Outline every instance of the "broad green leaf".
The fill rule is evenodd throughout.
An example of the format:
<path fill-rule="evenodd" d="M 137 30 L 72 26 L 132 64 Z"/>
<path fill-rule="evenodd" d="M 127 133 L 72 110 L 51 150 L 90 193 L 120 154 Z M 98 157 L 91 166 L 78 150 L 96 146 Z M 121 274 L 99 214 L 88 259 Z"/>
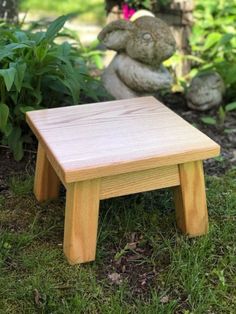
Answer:
<path fill-rule="evenodd" d="M 231 41 L 231 39 L 236 35 L 232 34 L 229 33 L 224 35 L 223 36 L 219 42 L 219 46 L 222 45 L 224 45 Z"/>
<path fill-rule="evenodd" d="M 4 58 L 8 58 L 8 59 L 13 57 L 13 54 L 11 50 L 6 48 L 5 46 L 3 49 L 0 49 L 0 60 L 1 62 Z"/>
<path fill-rule="evenodd" d="M 235 133 L 236 131 L 236 129 L 232 129 L 234 128 L 230 129 L 224 129 L 224 133 L 228 134 Z"/>
<path fill-rule="evenodd" d="M 39 32 L 31 34 L 31 38 L 37 43 L 35 44 L 40 44 L 45 38 L 45 32 Z"/>
<path fill-rule="evenodd" d="M 212 125 L 216 125 L 217 123 L 216 119 L 211 117 L 202 117 L 201 120 L 203 122 L 206 124 Z"/>
<path fill-rule="evenodd" d="M 96 54 L 93 56 L 92 56 L 91 60 L 95 65 L 98 69 L 102 69 L 103 67 L 103 61 L 100 55 Z"/>
<path fill-rule="evenodd" d="M 35 105 L 37 106 L 38 105 L 42 102 L 42 91 L 37 89 L 33 89 L 28 93 L 31 95 L 36 99 Z"/>
<path fill-rule="evenodd" d="M 236 81 L 236 64 L 232 64 L 231 66 L 225 69 L 226 71 L 225 70 L 226 78 L 225 76 L 226 82 L 226 83 L 231 84 L 235 83 Z"/>
<path fill-rule="evenodd" d="M 0 76 L 2 76 L 4 80 L 7 90 L 7 91 L 11 91 L 10 90 L 14 82 L 15 77 L 16 73 L 16 69 L 13 67 L 6 69 L 1 69 L 0 72 Z"/>
<path fill-rule="evenodd" d="M 20 92 L 22 87 L 23 79 L 24 81 L 25 72 L 27 67 L 26 63 L 16 63 L 15 65 L 16 69 L 16 73 L 14 81 L 14 83 L 18 92 Z"/>
<path fill-rule="evenodd" d="M 22 159 L 24 154 L 23 149 L 23 143 L 20 139 L 16 144 L 12 149 L 13 149 L 13 154 L 16 161 L 20 161 Z"/>
<path fill-rule="evenodd" d="M 62 28 L 70 16 L 71 15 L 64 15 L 62 16 L 61 16 L 52 22 L 49 26 L 45 34 L 45 39 L 49 41 L 51 41 L 55 38 L 58 33 Z"/>
<path fill-rule="evenodd" d="M 45 43 L 44 41 L 43 43 L 42 43 L 34 48 L 34 53 L 36 57 L 39 62 L 43 61 L 48 52 L 48 48 L 46 44 Z"/>
<path fill-rule="evenodd" d="M 9 120 L 6 126 L 3 131 L 5 136 L 8 137 L 12 131 L 13 128 L 11 122 L 10 124 Z"/>
<path fill-rule="evenodd" d="M 60 80 L 64 86 L 66 86 L 70 92 L 69 94 L 72 96 L 74 104 L 78 104 L 80 97 L 80 87 L 77 81 L 74 80 L 74 78 L 67 78 L 63 80 L 61 78 Z"/>
<path fill-rule="evenodd" d="M 30 47 L 30 45 L 25 43 L 12 43 L 7 45 L 6 44 L 6 49 L 9 49 L 7 50 L 12 51 L 17 49 L 28 48 Z"/>
<path fill-rule="evenodd" d="M 40 68 L 36 70 L 35 74 L 38 76 L 43 76 L 48 75 L 53 73 L 56 74 L 58 67 L 56 66 L 56 62 L 52 62 L 54 63 L 51 66 L 50 63 L 47 67 L 45 64 L 45 66 Z M 44 61 L 48 60 L 48 55 Z"/>
<path fill-rule="evenodd" d="M 230 103 L 225 106 L 225 110 L 228 112 L 234 110 L 236 110 L 236 101 L 231 103 Z"/>
<path fill-rule="evenodd" d="M 14 34 L 19 43 L 22 42 L 24 42 L 28 40 L 29 39 L 26 33 L 27 32 L 21 31 L 16 31 Z"/>
<path fill-rule="evenodd" d="M 13 148 L 17 146 L 17 142 L 20 140 L 22 132 L 20 128 L 18 127 L 14 127 L 11 132 L 9 136 L 8 137 L 8 144 L 13 151 L 15 149 Z"/>
<path fill-rule="evenodd" d="M 59 55 L 61 55 L 65 57 L 66 56 L 67 58 L 70 54 L 72 47 L 68 42 L 65 42 L 63 43 L 57 47 L 57 51 Z"/>
<path fill-rule="evenodd" d="M 13 102 L 15 106 L 17 104 L 19 96 L 19 93 L 16 91 L 13 92 L 12 90 L 9 94 L 9 96 Z"/>
<path fill-rule="evenodd" d="M 203 51 L 205 51 L 212 47 L 214 45 L 220 40 L 222 36 L 221 34 L 217 32 L 212 32 L 214 33 L 210 33 L 207 37 L 205 43 L 203 47 Z"/>
<path fill-rule="evenodd" d="M 79 81 L 80 77 L 78 71 L 75 70 L 70 63 L 65 64 L 67 65 L 63 65 L 62 64 L 61 69 L 64 74 L 64 79 L 60 79 L 60 80 L 64 86 L 66 86 L 70 92 L 71 97 L 72 96 L 74 104 L 78 104 L 80 97 L 80 89 L 81 85 Z"/>
<path fill-rule="evenodd" d="M 0 130 L 3 131 L 5 130 L 7 123 L 9 115 L 9 107 L 5 104 L 0 104 Z"/>

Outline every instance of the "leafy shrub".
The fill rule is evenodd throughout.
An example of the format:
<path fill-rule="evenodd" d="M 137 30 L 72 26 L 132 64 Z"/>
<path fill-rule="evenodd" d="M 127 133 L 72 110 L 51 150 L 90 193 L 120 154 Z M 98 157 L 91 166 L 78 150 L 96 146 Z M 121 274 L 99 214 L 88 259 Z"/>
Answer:
<path fill-rule="evenodd" d="M 2 134 L 1 143 L 8 145 L 12 149 L 15 159 L 20 160 L 23 156 L 23 144 L 31 142 L 31 134 L 25 124 L 25 112 L 30 110 L 76 104 L 89 98 L 91 98 L 96 101 L 99 99 L 100 83 L 89 75 L 87 64 L 87 60 L 84 56 L 81 48 L 67 42 L 60 44 L 55 43 L 55 39 L 69 16 L 61 16 L 49 25 L 46 31 L 41 31 L 23 30 L 19 27 L 0 24 L 0 134 Z"/>
<path fill-rule="evenodd" d="M 219 1 L 209 0 L 196 0 L 196 6 L 194 11 L 195 23 L 192 33 L 191 40 L 192 51 L 195 57 L 195 68 L 192 73 L 195 74 L 196 72 L 214 70 L 221 74 L 227 87 L 227 98 L 231 100 L 236 98 L 236 0 L 223 0 Z"/>

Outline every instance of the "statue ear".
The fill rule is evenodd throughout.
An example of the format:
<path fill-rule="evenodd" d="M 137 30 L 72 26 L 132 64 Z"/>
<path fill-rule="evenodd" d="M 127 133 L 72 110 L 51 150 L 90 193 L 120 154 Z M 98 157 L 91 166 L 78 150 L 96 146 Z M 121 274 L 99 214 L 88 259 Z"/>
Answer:
<path fill-rule="evenodd" d="M 134 24 L 132 22 L 125 20 L 118 20 L 108 24 L 98 35 L 98 39 L 109 49 L 117 51 L 125 50 L 127 42 L 132 32 L 135 28 Z"/>

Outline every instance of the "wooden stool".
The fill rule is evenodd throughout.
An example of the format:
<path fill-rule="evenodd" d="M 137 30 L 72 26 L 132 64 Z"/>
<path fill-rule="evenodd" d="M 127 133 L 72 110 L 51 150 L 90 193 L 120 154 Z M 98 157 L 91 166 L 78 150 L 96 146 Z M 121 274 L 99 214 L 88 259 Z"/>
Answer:
<path fill-rule="evenodd" d="M 43 201 L 57 197 L 59 192 L 60 180 L 66 188 L 66 201 L 64 239 L 64 252 L 70 264 L 87 262 L 95 260 L 99 207 L 99 200 L 124 195 L 169 187 L 175 187 L 175 200 L 177 223 L 182 231 L 191 236 L 198 236 L 207 233 L 208 227 L 208 220 L 202 160 L 219 155 L 220 146 L 165 106 L 152 97 L 139 98 L 51 109 L 27 112 L 27 121 L 39 141 L 34 188 L 34 192 L 38 201 Z"/>

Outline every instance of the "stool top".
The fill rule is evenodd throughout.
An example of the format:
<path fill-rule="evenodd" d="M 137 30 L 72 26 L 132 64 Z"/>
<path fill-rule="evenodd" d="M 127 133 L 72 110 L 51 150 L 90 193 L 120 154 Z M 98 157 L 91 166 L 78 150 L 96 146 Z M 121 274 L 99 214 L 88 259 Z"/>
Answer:
<path fill-rule="evenodd" d="M 142 97 L 138 98 L 98 103 L 27 112 L 27 121 L 34 133 L 45 150 L 50 161 L 60 177 L 67 183 L 135 171 L 205 159 L 219 155 L 220 149 L 219 145 L 180 117 L 153 97 Z"/>

